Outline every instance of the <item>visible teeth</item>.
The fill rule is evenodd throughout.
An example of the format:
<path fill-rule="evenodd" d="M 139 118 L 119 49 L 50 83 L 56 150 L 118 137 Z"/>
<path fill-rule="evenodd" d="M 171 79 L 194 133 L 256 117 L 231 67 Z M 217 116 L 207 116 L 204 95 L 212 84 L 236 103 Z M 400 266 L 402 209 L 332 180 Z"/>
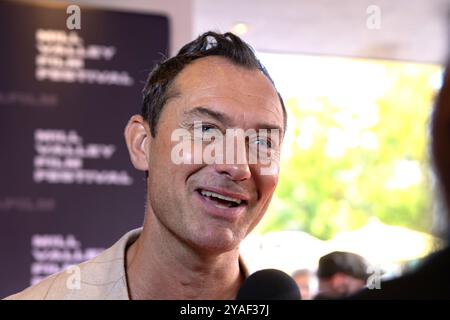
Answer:
<path fill-rule="evenodd" d="M 214 192 L 202 190 L 201 193 L 203 196 L 214 197 L 224 200 L 236 203 L 239 205 L 242 201 L 239 199 L 237 199 L 225 196 Z"/>

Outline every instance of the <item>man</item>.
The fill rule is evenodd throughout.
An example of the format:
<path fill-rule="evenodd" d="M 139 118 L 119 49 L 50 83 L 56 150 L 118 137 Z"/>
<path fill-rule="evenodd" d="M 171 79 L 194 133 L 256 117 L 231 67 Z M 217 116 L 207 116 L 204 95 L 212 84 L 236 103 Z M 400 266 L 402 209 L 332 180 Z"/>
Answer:
<path fill-rule="evenodd" d="M 300 291 L 302 300 L 311 300 L 312 296 L 312 287 L 311 289 L 312 280 L 313 276 L 310 270 L 306 269 L 300 269 L 295 271 L 292 275 L 292 277 L 295 281 Z"/>
<path fill-rule="evenodd" d="M 248 276 L 245 266 L 239 256 L 239 244 L 262 218 L 269 204 L 278 180 L 278 159 L 286 124 L 286 113 L 283 102 L 268 74 L 247 44 L 231 33 L 221 34 L 207 32 L 182 48 L 176 56 L 159 64 L 150 74 L 144 90 L 143 114 L 132 116 L 125 130 L 125 139 L 134 168 L 146 172 L 147 186 L 145 218 L 142 230 L 134 230 L 127 234 L 113 246 L 91 261 L 79 265 L 80 284 L 73 283 L 74 274 L 64 272 L 51 276 L 41 283 L 9 298 L 16 299 L 234 299 L 244 279 Z M 263 148 L 269 156 L 250 162 L 251 153 Z M 209 154 L 215 160 L 206 162 L 202 157 L 213 144 L 215 148 Z M 245 147 L 219 143 L 229 140 L 245 142 Z M 272 141 L 268 131 L 278 133 Z M 250 132 L 242 141 L 242 132 Z"/>
<path fill-rule="evenodd" d="M 368 276 L 367 272 L 368 264 L 362 256 L 349 252 L 335 251 L 323 256 L 319 260 L 319 264 L 317 274 L 319 281 L 319 293 L 314 299 L 334 299 L 348 296 L 359 291 L 365 287 Z"/>

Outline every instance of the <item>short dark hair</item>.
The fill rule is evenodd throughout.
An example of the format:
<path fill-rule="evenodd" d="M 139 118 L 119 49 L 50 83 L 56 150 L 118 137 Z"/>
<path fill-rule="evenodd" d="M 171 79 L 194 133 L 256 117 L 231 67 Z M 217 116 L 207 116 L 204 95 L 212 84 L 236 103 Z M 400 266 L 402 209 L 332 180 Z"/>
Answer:
<path fill-rule="evenodd" d="M 167 101 L 171 98 L 170 93 L 170 87 L 177 75 L 189 64 L 193 61 L 202 58 L 210 56 L 220 56 L 239 66 L 249 69 L 259 69 L 275 87 L 274 83 L 265 68 L 256 57 L 251 47 L 237 36 L 231 33 L 227 33 L 221 34 L 210 31 L 201 35 L 196 39 L 182 47 L 179 51 L 176 56 L 161 62 L 156 65 L 149 75 L 143 90 L 143 104 L 141 113 L 142 117 L 148 121 L 152 136 L 156 136 L 156 127 L 163 108 Z M 281 95 L 277 92 L 282 108 L 284 120 L 284 131 L 286 130 L 287 118 L 285 106 Z"/>

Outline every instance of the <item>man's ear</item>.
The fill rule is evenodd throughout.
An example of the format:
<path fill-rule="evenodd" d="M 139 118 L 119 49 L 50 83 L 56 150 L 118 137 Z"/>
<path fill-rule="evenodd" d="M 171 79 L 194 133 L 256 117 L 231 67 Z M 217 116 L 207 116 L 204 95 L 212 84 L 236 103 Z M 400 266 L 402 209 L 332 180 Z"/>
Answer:
<path fill-rule="evenodd" d="M 139 115 L 133 115 L 130 119 L 126 127 L 124 132 L 125 138 L 131 161 L 135 168 L 142 171 L 148 171 L 149 159 L 149 145 L 151 138 L 149 129 L 148 125 L 144 119 Z"/>

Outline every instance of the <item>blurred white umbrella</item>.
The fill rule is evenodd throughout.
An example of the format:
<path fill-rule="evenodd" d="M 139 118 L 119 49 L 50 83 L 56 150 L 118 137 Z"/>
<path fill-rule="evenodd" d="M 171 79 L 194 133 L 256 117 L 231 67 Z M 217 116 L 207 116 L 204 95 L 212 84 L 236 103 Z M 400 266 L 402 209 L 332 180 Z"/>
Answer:
<path fill-rule="evenodd" d="M 264 235 L 251 235 L 244 240 L 241 244 L 240 251 L 251 272 L 267 268 L 274 268 L 282 270 L 290 274 L 296 270 L 305 268 L 312 270 L 316 269 L 318 259 L 324 254 L 326 249 L 325 242 L 304 232 L 298 231 L 282 231 L 268 233 Z"/>
<path fill-rule="evenodd" d="M 328 253 L 336 250 L 353 252 L 364 256 L 370 263 L 381 265 L 404 262 L 421 258 L 433 251 L 440 243 L 438 239 L 426 233 L 416 231 L 402 227 L 383 224 L 378 219 L 374 218 L 365 226 L 357 230 L 336 235 L 333 239 L 327 242 Z"/>

